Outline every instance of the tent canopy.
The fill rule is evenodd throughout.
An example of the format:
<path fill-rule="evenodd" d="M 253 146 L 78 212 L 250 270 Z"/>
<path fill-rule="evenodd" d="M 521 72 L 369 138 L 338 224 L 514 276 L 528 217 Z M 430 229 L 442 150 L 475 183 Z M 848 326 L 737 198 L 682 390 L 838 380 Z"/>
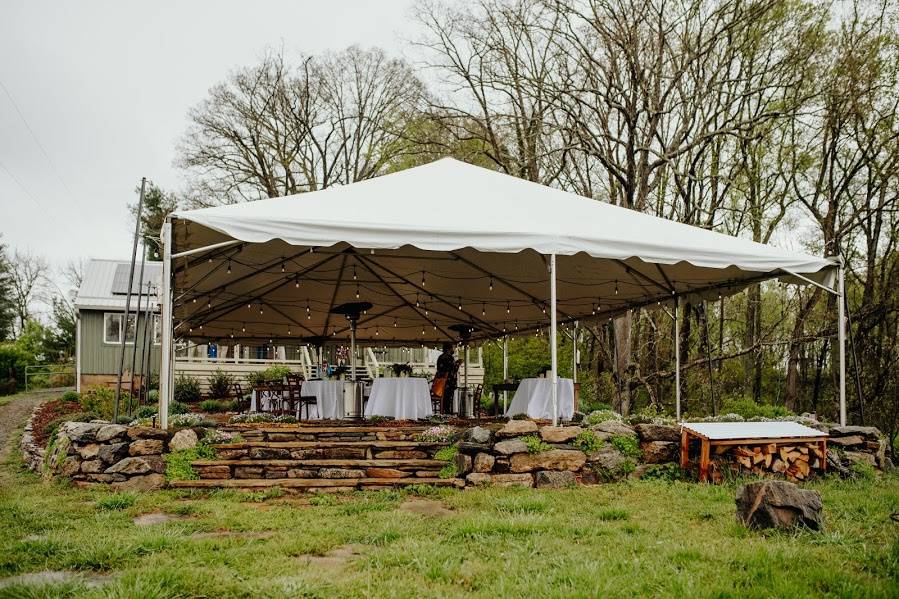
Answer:
<path fill-rule="evenodd" d="M 375 306 L 360 318 L 357 337 L 362 342 L 418 344 L 458 338 L 449 326 L 465 322 L 477 328 L 474 340 L 543 329 L 549 323 L 549 255 L 557 255 L 558 317 L 561 322 L 605 318 L 639 306 L 669 301 L 676 295 L 713 299 L 739 291 L 751 283 L 776 277 L 832 287 L 837 265 L 831 260 L 792 252 L 640 213 L 447 158 L 419 167 L 357 183 L 304 194 L 212 208 L 177 212 L 171 215 L 175 336 L 202 339 L 229 338 L 347 340 L 347 321 L 329 312 L 336 305 L 361 299 Z"/>

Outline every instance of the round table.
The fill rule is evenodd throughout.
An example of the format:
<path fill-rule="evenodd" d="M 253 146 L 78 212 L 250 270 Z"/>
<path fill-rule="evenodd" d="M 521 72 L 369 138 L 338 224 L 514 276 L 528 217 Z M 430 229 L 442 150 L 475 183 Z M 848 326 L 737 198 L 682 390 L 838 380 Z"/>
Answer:
<path fill-rule="evenodd" d="M 344 398 L 347 381 L 335 380 L 313 380 L 302 383 L 301 390 L 301 396 L 316 396 L 317 404 L 314 409 L 310 411 L 309 419 L 341 419 L 345 417 Z"/>
<path fill-rule="evenodd" d="M 550 378 L 528 378 L 522 380 L 505 414 L 508 417 L 524 413 L 535 419 L 552 419 L 552 382 Z M 572 379 L 559 378 L 557 397 L 559 418 L 563 420 L 570 420 L 574 411 L 574 387 Z"/>
<path fill-rule="evenodd" d="M 383 416 L 409 420 L 424 419 L 433 415 L 429 385 L 426 379 L 417 377 L 399 378 L 386 377 L 375 379 L 372 383 L 371 392 L 365 410 L 365 417 L 378 416 Z"/>

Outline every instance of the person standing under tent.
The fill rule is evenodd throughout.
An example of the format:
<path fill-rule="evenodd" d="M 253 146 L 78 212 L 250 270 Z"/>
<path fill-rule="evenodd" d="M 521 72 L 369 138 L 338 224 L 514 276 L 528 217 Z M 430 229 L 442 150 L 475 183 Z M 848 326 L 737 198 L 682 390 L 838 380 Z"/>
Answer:
<path fill-rule="evenodd" d="M 443 388 L 442 401 L 443 413 L 446 414 L 452 412 L 453 397 L 457 384 L 458 363 L 454 356 L 452 343 L 445 342 L 442 348 L 443 350 L 437 361 L 435 380 L 445 377 L 446 380 Z"/>

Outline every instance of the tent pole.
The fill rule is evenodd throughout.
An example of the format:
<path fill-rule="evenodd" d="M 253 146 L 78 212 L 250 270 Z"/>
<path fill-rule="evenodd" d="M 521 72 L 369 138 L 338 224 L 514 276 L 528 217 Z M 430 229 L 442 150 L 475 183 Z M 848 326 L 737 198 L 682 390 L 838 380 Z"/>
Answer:
<path fill-rule="evenodd" d="M 504 336 L 502 345 L 503 355 L 503 383 L 506 384 L 508 380 L 509 373 L 508 336 Z M 503 414 L 505 414 L 507 409 L 507 398 L 508 392 L 503 390 Z"/>
<path fill-rule="evenodd" d="M 579 324 L 577 320 L 573 323 L 572 346 L 572 377 L 573 383 L 577 384 L 578 380 L 577 365 L 578 367 L 578 328 Z"/>
<path fill-rule="evenodd" d="M 674 318 L 674 333 L 675 355 L 675 389 L 676 411 L 676 419 L 679 423 L 681 419 L 681 396 L 680 373 L 680 340 L 679 319 L 680 299 L 678 295 L 675 295 Z"/>
<path fill-rule="evenodd" d="M 171 222 L 167 219 L 163 225 L 161 235 L 163 250 L 163 268 L 161 284 L 161 352 L 159 374 L 159 408 L 158 412 L 160 429 L 168 429 L 168 413 L 170 398 L 173 392 L 172 361 L 173 327 L 171 273 Z"/>
<path fill-rule="evenodd" d="M 847 421 L 846 400 L 845 371 L 845 351 L 846 341 L 845 318 L 845 269 L 841 258 L 838 274 L 838 332 L 839 354 L 839 402 L 840 422 L 841 426 L 845 426 Z"/>
<path fill-rule="evenodd" d="M 460 412 L 462 417 L 468 417 L 468 401 L 469 397 L 468 378 L 469 344 L 467 340 L 463 340 L 464 346 L 463 357 L 464 361 L 463 376 L 463 387 L 464 389 L 462 402 L 462 406 L 460 406 Z M 474 407 L 472 403 L 472 416 L 474 416 Z"/>
<path fill-rule="evenodd" d="M 557 357 L 557 298 L 556 255 L 551 253 L 550 258 L 550 337 L 552 382 L 551 383 L 552 411 L 552 426 L 558 426 L 558 370 Z"/>
<path fill-rule="evenodd" d="M 118 411 L 121 395 L 123 373 L 124 369 L 127 332 L 134 274 L 139 235 L 141 226 L 142 212 L 146 183 L 146 178 L 142 177 L 141 183 L 139 201 L 137 210 L 128 283 L 124 313 L 120 330 L 121 336 L 118 374 L 113 412 L 113 423 L 118 420 Z M 133 371 L 131 374 L 132 380 L 129 386 L 130 393 L 133 393 Z M 135 326 L 135 345 L 137 336 L 137 330 Z M 135 315 L 136 326 L 138 319 Z"/>

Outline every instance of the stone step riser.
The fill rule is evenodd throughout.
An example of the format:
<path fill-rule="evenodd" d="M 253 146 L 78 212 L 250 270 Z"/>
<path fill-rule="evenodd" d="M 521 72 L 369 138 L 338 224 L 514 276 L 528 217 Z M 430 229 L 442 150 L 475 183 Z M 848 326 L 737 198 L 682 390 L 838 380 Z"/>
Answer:
<path fill-rule="evenodd" d="M 307 447 L 294 448 L 284 447 L 253 447 L 218 449 L 218 458 L 228 460 L 260 460 L 283 459 L 303 460 L 316 459 L 428 459 L 432 458 L 440 448 L 436 447 L 408 448 L 381 448 L 360 446 L 326 447 L 312 445 Z"/>
<path fill-rule="evenodd" d="M 171 486 L 177 488 L 203 488 L 207 489 L 224 488 L 246 490 L 254 490 L 277 487 L 289 492 L 302 492 L 306 491 L 321 492 L 338 492 L 356 490 L 377 490 L 412 485 L 448 486 L 463 487 L 465 482 L 460 479 L 448 479 L 417 477 L 396 479 L 364 477 L 365 478 L 311 479 L 288 478 L 274 479 L 240 479 L 172 481 Z"/>
<path fill-rule="evenodd" d="M 384 468 L 378 467 L 363 468 L 298 468 L 253 465 L 237 466 L 222 465 L 194 468 L 201 480 L 258 479 L 340 479 L 363 478 L 437 478 L 440 469 L 429 468 L 415 469 Z"/>

